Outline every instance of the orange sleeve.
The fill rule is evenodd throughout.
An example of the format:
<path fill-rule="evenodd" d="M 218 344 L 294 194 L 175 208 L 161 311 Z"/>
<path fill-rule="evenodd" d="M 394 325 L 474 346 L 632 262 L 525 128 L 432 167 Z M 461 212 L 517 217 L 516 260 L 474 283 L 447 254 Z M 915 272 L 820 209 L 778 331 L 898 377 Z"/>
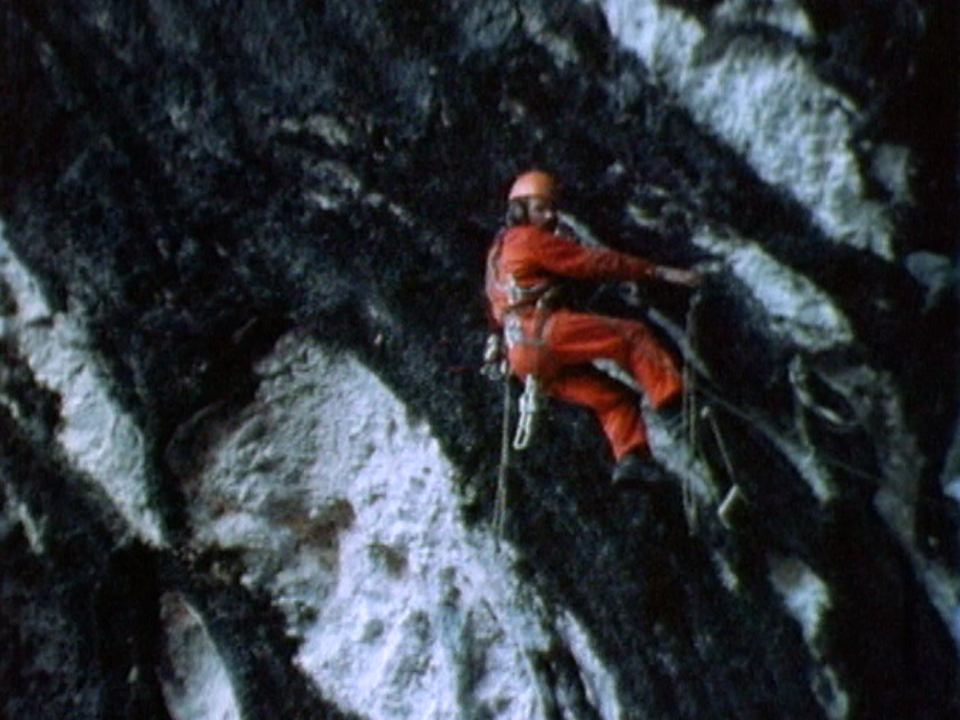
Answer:
<path fill-rule="evenodd" d="M 611 250 L 596 248 L 589 248 L 561 238 L 545 230 L 531 229 L 529 240 L 531 254 L 538 266 L 549 273 L 579 279 L 612 280 L 639 280 L 652 278 L 656 265 L 642 258 Z"/>

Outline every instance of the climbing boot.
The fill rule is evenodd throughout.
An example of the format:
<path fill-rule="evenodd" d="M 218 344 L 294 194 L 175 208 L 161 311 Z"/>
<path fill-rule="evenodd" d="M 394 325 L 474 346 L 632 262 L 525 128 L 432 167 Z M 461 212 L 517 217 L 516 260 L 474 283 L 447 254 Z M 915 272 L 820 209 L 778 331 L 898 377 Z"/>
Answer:
<path fill-rule="evenodd" d="M 612 476 L 612 483 L 616 485 L 636 482 L 647 483 L 660 483 L 664 478 L 663 473 L 650 456 L 641 457 L 638 453 L 630 453 L 622 458 L 615 467 Z"/>

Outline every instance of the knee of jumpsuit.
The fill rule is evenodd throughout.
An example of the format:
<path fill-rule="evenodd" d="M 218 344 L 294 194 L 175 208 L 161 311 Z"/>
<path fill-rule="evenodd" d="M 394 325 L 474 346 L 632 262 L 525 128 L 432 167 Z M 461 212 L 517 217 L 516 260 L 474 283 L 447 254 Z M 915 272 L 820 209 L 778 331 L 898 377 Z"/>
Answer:
<path fill-rule="evenodd" d="M 619 460 L 629 453 L 637 451 L 644 452 L 649 449 L 645 426 L 640 411 L 638 398 L 630 389 L 593 367 L 587 365 L 568 369 L 552 378 L 543 389 L 552 397 L 591 409 L 596 415 L 611 446 L 615 459 Z"/>
<path fill-rule="evenodd" d="M 673 358 L 644 324 L 636 321 L 558 310 L 552 314 L 544 329 L 544 337 L 553 363 L 562 366 L 586 364 L 596 359 L 606 359 L 614 361 L 633 376 L 655 408 L 661 407 L 680 395 L 682 391 L 682 377 Z"/>

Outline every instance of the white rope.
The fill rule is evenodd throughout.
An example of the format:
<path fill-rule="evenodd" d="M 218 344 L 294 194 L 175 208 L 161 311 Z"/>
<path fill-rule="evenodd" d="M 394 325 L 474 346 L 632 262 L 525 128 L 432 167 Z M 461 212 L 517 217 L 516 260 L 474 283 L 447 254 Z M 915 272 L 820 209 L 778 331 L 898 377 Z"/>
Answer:
<path fill-rule="evenodd" d="M 733 466 L 724 440 L 719 428 L 719 425 L 711 409 L 708 405 L 702 412 L 702 416 L 708 421 L 722 457 L 726 471 L 731 483 L 735 483 L 736 479 Z"/>
<path fill-rule="evenodd" d="M 519 400 L 520 417 L 513 443 L 513 449 L 520 451 L 525 450 L 529 445 L 534 431 L 536 415 L 540 409 L 541 402 L 539 382 L 533 374 L 526 376 L 524 391 Z"/>

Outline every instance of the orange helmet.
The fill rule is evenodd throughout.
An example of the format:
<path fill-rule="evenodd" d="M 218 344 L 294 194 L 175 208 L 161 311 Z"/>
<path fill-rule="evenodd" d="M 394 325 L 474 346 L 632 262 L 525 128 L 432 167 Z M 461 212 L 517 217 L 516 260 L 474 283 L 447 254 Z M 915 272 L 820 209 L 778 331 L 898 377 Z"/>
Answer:
<path fill-rule="evenodd" d="M 538 196 L 556 202 L 558 193 L 556 180 L 549 174 L 538 170 L 531 170 L 520 175 L 516 178 L 509 192 L 508 199 Z"/>

